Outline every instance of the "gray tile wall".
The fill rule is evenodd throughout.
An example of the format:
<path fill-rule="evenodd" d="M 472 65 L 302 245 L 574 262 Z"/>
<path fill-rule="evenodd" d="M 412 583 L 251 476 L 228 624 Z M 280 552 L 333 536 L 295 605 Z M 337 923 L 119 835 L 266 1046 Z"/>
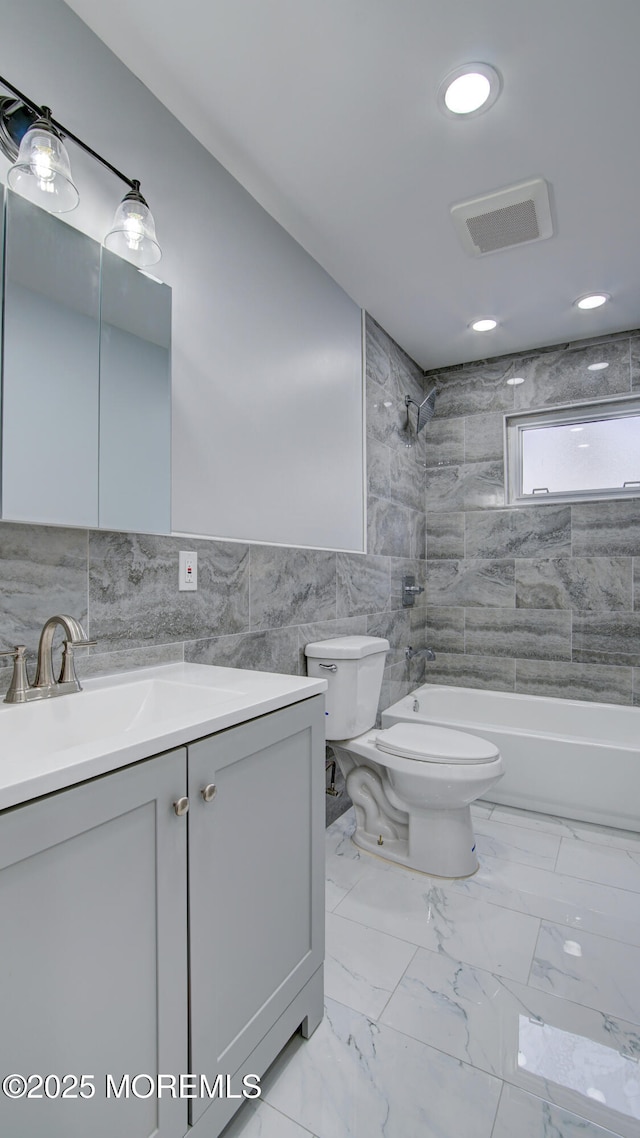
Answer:
<path fill-rule="evenodd" d="M 402 574 L 412 573 L 425 585 L 424 436 L 416 448 L 413 429 L 406 430 L 405 394 L 420 400 L 424 395 L 421 371 L 372 320 L 367 322 L 368 482 L 368 555 L 203 540 L 0 523 L 0 649 L 24 642 L 31 651 L 31 670 L 42 623 L 53 613 L 68 613 L 80 619 L 97 646 L 78 660 L 78 673 L 84 677 L 158 663 L 182 660 L 305 675 L 304 645 L 312 640 L 353 633 L 386 636 L 391 642 L 381 702 L 385 707 L 420 683 L 424 666 L 419 660 L 407 665 L 403 648 L 424 646 L 426 611 L 422 596 L 413 610 L 402 608 L 400 591 Z M 178 551 L 186 545 L 198 551 L 199 587 L 196 593 L 177 592 Z M 11 662 L 0 663 L 0 691 L 7 690 Z"/>
<path fill-rule="evenodd" d="M 503 469 L 503 416 L 506 411 L 580 402 L 640 390 L 640 333 L 635 332 L 451 368 L 426 375 L 425 386 L 438 385 L 436 416 L 426 431 L 427 641 L 438 653 L 424 677 L 435 682 L 624 704 L 640 703 L 640 499 L 505 508 Z M 590 364 L 608 362 L 606 369 L 589 371 Z M 508 379 L 520 377 L 525 382 L 511 386 Z"/>

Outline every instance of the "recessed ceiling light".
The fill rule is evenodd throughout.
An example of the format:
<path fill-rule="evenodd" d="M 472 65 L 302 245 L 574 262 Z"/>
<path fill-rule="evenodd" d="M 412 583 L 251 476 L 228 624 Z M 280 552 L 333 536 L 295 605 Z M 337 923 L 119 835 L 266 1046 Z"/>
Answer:
<path fill-rule="evenodd" d="M 484 318 L 474 321 L 471 325 L 472 330 L 479 332 L 489 331 L 495 329 L 497 325 L 497 320 L 490 318 Z"/>
<path fill-rule="evenodd" d="M 590 444 L 586 443 L 582 444 L 578 444 L 578 449 L 589 448 Z"/>
<path fill-rule="evenodd" d="M 603 361 L 588 365 L 588 370 L 593 372 L 603 370 L 609 367 L 609 363 Z"/>
<path fill-rule="evenodd" d="M 588 310 L 600 307 L 607 302 L 610 298 L 607 294 L 601 293 L 603 294 L 590 294 L 577 299 L 575 303 L 577 307 L 583 310 Z"/>
<path fill-rule="evenodd" d="M 524 377 L 511 377 L 506 381 L 508 385 L 519 385 L 525 382 Z"/>
<path fill-rule="evenodd" d="M 580 432 L 584 429 L 582 426 L 575 426 L 577 427 L 570 428 L 571 433 Z"/>
<path fill-rule="evenodd" d="M 495 68 L 487 64 L 479 63 L 470 63 L 458 67 L 448 74 L 439 86 L 437 98 L 442 111 L 452 117 L 469 117 L 483 113 L 493 105 L 499 96 L 502 85 L 501 77 Z"/>

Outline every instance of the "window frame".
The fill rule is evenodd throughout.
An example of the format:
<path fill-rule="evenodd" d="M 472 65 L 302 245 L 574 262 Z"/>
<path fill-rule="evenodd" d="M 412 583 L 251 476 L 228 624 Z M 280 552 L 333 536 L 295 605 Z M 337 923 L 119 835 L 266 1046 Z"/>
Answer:
<path fill-rule="evenodd" d="M 548 408 L 506 412 L 503 417 L 504 427 L 505 497 L 507 506 L 538 504 L 552 504 L 640 497 L 640 481 L 625 487 L 619 487 L 527 494 L 522 493 L 523 477 L 523 451 L 522 442 L 523 432 L 534 427 L 576 425 L 602 419 L 628 418 L 640 414 L 640 392 L 577 404 L 559 405 Z"/>

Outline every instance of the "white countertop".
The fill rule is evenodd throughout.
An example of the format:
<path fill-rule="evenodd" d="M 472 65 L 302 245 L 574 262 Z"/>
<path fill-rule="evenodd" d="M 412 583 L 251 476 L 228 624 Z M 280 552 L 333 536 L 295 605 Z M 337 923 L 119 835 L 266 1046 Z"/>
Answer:
<path fill-rule="evenodd" d="M 176 663 L 85 681 L 82 691 L 23 705 L 0 704 L 0 810 L 84 781 L 327 691 L 326 680 L 198 664 Z"/>

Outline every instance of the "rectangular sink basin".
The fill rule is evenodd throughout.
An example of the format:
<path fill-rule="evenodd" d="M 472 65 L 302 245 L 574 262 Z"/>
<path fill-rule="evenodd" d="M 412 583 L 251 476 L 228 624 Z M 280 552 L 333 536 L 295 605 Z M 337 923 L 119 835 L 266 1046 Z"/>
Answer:
<path fill-rule="evenodd" d="M 0 703 L 0 810 L 168 750 L 327 690 L 325 680 L 197 664 L 178 663 L 87 681 L 82 691 L 18 705 Z"/>

